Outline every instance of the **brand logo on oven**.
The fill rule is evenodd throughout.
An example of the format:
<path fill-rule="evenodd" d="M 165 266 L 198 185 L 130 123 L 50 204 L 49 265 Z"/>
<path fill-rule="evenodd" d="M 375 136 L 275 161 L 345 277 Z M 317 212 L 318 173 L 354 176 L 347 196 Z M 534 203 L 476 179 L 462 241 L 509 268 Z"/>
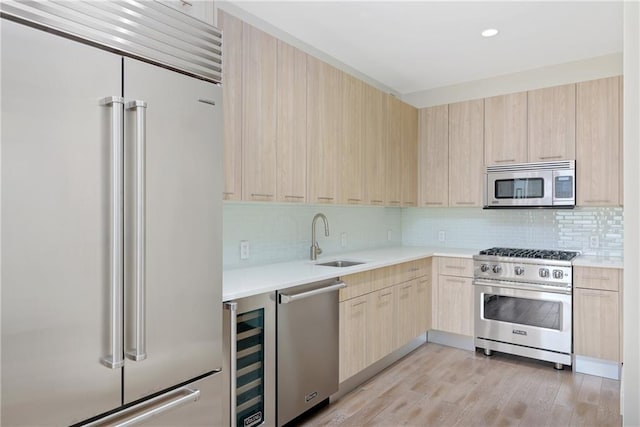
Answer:
<path fill-rule="evenodd" d="M 513 329 L 512 332 L 514 334 L 518 335 L 522 335 L 527 336 L 527 332 L 522 330 Z"/>
<path fill-rule="evenodd" d="M 263 421 L 262 420 L 262 411 L 260 411 L 255 413 L 244 419 L 244 427 L 250 427 L 258 424 Z"/>

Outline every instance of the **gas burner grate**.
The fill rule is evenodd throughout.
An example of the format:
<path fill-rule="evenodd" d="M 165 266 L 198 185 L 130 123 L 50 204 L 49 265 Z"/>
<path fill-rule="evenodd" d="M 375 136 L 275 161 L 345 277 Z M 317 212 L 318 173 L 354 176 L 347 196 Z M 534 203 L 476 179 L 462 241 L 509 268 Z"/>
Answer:
<path fill-rule="evenodd" d="M 488 249 L 482 250 L 478 253 L 481 255 L 485 255 L 505 257 L 525 258 L 536 259 L 553 260 L 570 261 L 574 258 L 579 255 L 579 252 L 571 251 L 548 250 L 532 249 L 506 248 L 495 247 Z"/>

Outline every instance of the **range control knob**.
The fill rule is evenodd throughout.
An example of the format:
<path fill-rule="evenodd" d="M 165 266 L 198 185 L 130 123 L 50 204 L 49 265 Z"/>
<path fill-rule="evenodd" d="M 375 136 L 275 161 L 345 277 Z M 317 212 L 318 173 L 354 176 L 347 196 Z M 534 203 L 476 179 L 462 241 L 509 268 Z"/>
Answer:
<path fill-rule="evenodd" d="M 564 274 L 562 270 L 553 270 L 553 278 L 556 279 L 562 279 L 564 276 Z"/>
<path fill-rule="evenodd" d="M 515 275 L 519 276 L 524 274 L 524 268 L 520 266 L 516 266 L 514 269 L 514 271 Z"/>
<path fill-rule="evenodd" d="M 487 272 L 489 269 L 489 265 L 485 264 L 482 264 L 480 267 L 481 272 Z"/>
<path fill-rule="evenodd" d="M 540 268 L 539 271 L 539 277 L 544 278 L 548 278 L 549 276 L 549 270 L 546 268 Z"/>
<path fill-rule="evenodd" d="M 499 265 L 493 265 L 492 269 L 494 273 L 498 274 L 501 273 L 502 269 L 503 268 Z"/>

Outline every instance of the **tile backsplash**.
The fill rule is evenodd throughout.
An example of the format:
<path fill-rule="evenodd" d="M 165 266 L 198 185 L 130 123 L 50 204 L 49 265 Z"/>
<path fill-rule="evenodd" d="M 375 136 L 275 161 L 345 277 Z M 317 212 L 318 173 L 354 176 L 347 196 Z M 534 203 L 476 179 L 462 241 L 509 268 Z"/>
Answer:
<path fill-rule="evenodd" d="M 623 248 L 623 208 L 536 209 L 512 210 L 484 210 L 476 208 L 451 208 L 437 209 L 409 208 L 402 211 L 402 241 L 404 245 L 415 246 L 432 246 L 480 249 L 496 246 L 572 250 L 579 250 L 588 255 L 613 256 L 622 256 Z M 438 237 L 442 237 L 442 231 L 446 240 L 440 241 Z"/>
<path fill-rule="evenodd" d="M 323 251 L 322 258 L 341 253 L 387 246 L 396 246 L 402 244 L 401 208 L 352 206 L 305 205 L 225 201 L 223 208 L 223 262 L 225 268 L 233 268 L 301 259 L 308 259 L 311 242 L 311 222 L 316 213 L 323 212 L 329 221 L 330 236 L 325 238 L 322 220 L 317 221 L 316 236 L 319 244 Z M 240 260 L 240 243 L 243 239 L 249 242 L 249 259 Z M 341 234 L 346 232 L 346 246 L 342 246 Z"/>
<path fill-rule="evenodd" d="M 580 250 L 586 255 L 623 256 L 623 208 L 586 208 L 566 209 L 483 210 L 476 208 L 392 208 L 353 206 L 303 205 L 226 201 L 224 205 L 223 260 L 224 268 L 235 268 L 286 261 L 308 259 L 311 242 L 311 222 L 314 215 L 320 211 L 327 216 L 331 235 L 325 238 L 322 221 L 318 221 L 316 232 L 318 242 L 323 251 L 322 258 L 347 252 L 397 245 L 482 249 L 494 246 L 575 250 Z M 240 243 L 243 239 L 249 242 L 249 259 L 240 260 Z M 342 245 L 342 233 L 346 233 L 346 246 Z M 444 241 L 439 241 L 439 234 L 444 236 Z"/>

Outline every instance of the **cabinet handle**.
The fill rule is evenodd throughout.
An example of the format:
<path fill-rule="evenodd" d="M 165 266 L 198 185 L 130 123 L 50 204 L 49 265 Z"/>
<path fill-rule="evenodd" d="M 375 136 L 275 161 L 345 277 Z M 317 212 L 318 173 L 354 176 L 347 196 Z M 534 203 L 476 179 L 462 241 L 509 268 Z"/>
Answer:
<path fill-rule="evenodd" d="M 362 199 L 353 198 L 349 198 L 348 201 L 351 202 L 360 202 L 361 200 Z"/>
<path fill-rule="evenodd" d="M 186 0 L 180 0 L 183 6 L 192 6 L 194 5 L 190 2 Z"/>
<path fill-rule="evenodd" d="M 423 204 L 428 205 L 443 205 L 443 202 L 426 202 Z"/>
<path fill-rule="evenodd" d="M 477 203 L 468 201 L 464 201 L 462 202 L 455 202 L 456 205 L 474 205 Z"/>
<path fill-rule="evenodd" d="M 411 285 L 407 285 L 402 287 L 401 286 L 401 290 L 404 290 L 409 288 L 413 286 Z"/>
<path fill-rule="evenodd" d="M 559 155 L 555 155 L 553 156 L 542 156 L 538 158 L 541 160 L 547 160 L 558 159 L 562 159 L 563 156 Z"/>
<path fill-rule="evenodd" d="M 384 293 L 379 296 L 382 297 L 393 295 L 392 294 L 392 292 L 386 292 L 388 293 Z"/>
<path fill-rule="evenodd" d="M 429 281 L 429 279 L 425 279 L 423 280 L 419 280 L 418 284 L 419 283 L 422 284 L 430 282 Z"/>
<path fill-rule="evenodd" d="M 299 196 L 289 195 L 285 195 L 285 198 L 300 199 L 304 199 L 304 196 Z"/>
<path fill-rule="evenodd" d="M 499 160 L 496 160 L 495 163 L 500 163 L 515 162 L 515 159 L 503 159 Z"/>
<path fill-rule="evenodd" d="M 404 202 L 403 205 L 406 206 L 416 206 L 416 202 Z"/>
<path fill-rule="evenodd" d="M 585 277 L 582 279 L 587 280 L 595 280 L 604 281 L 608 281 L 611 279 L 608 277 Z"/>
<path fill-rule="evenodd" d="M 251 193 L 251 196 L 254 197 L 273 197 L 273 194 L 254 193 Z"/>
<path fill-rule="evenodd" d="M 355 307 L 366 303 L 366 301 L 362 301 L 355 303 L 351 304 L 351 307 Z"/>
<path fill-rule="evenodd" d="M 372 203 L 383 203 L 383 201 L 381 200 L 371 200 Z"/>
<path fill-rule="evenodd" d="M 234 194 L 234 192 L 223 192 L 223 195 L 230 195 Z"/>
<path fill-rule="evenodd" d="M 320 197 L 320 196 L 316 198 L 319 200 L 332 200 L 335 198 L 331 197 Z"/>
<path fill-rule="evenodd" d="M 461 266 L 455 266 L 449 265 L 445 265 L 444 268 L 452 269 L 457 270 L 464 270 L 465 267 Z"/>
<path fill-rule="evenodd" d="M 448 278 L 446 280 L 450 282 L 460 283 L 464 283 L 466 282 L 462 279 L 458 279 Z"/>
<path fill-rule="evenodd" d="M 595 199 L 591 200 L 585 200 L 585 203 L 608 203 L 612 202 L 608 199 Z"/>
<path fill-rule="evenodd" d="M 393 204 L 400 204 L 400 201 L 397 201 L 393 200 L 395 201 L 391 201 L 388 203 Z"/>
<path fill-rule="evenodd" d="M 407 271 L 411 272 L 414 272 L 419 270 L 419 268 L 417 267 L 413 268 L 411 268 Z"/>

